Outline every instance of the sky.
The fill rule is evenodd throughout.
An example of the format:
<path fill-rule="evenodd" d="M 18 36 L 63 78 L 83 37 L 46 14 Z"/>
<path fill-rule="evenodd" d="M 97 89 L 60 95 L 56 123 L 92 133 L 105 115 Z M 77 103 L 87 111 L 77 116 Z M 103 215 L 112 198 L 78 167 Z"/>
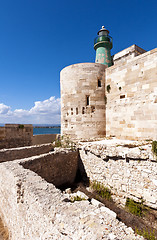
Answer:
<path fill-rule="evenodd" d="M 113 38 L 113 48 L 110 54 L 114 54 L 134 44 L 135 44 L 148 51 L 157 47 L 157 0 L 80 0 L 78 1 L 72 0 L 0 0 L 0 123 L 22 123 L 45 124 L 60 124 L 60 71 L 65 67 L 72 64 L 84 62 L 95 62 L 95 51 L 93 47 L 94 39 L 103 24 L 110 32 L 110 34 Z"/>

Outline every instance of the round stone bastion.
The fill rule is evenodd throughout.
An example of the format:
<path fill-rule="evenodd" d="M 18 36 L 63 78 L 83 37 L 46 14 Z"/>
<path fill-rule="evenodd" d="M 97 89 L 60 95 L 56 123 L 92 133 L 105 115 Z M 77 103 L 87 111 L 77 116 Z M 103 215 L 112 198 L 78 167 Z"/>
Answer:
<path fill-rule="evenodd" d="M 106 109 L 105 86 L 105 72 L 106 66 L 102 64 L 96 63 L 81 63 L 67 66 L 62 70 L 60 74 L 61 92 L 61 135 L 69 135 L 73 139 L 90 139 L 94 138 L 103 137 L 106 135 L 106 119 L 105 115 Z"/>

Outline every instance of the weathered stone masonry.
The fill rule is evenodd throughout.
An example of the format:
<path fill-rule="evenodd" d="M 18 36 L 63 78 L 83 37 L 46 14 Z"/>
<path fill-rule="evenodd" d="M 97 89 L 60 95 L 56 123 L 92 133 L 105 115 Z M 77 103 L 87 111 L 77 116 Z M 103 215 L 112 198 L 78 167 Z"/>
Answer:
<path fill-rule="evenodd" d="M 135 147 L 130 149 L 126 147 L 120 146 L 118 140 L 117 143 L 109 145 L 104 144 L 88 143 L 83 145 L 81 152 L 81 158 L 84 165 L 85 170 L 91 181 L 94 180 L 100 182 L 109 187 L 114 195 L 113 196 L 116 202 L 120 202 L 124 207 L 127 197 L 128 197 L 136 201 L 140 201 L 143 199 L 145 204 L 153 208 L 157 209 L 157 163 L 153 160 L 154 158 L 151 152 L 151 146 L 144 144 L 143 146 Z"/>
<path fill-rule="evenodd" d="M 101 137 L 105 136 L 106 132 L 106 121 L 105 114 L 106 110 L 105 103 L 105 70 L 106 66 L 101 64 L 89 63 L 81 63 L 72 65 L 65 68 L 61 71 L 61 126 L 61 134 L 63 135 L 67 134 L 74 138 L 85 139 L 83 138 Z"/>
<path fill-rule="evenodd" d="M 2 163 L 0 163 L 0 182 L 5 182 L 5 185 L 0 183 L 0 203 L 1 209 L 0 213 L 9 230 L 11 240 L 31 240 L 29 239 L 38 240 L 55 240 L 59 239 L 64 240 L 74 239 L 78 240 L 83 239 L 92 240 L 112 239 L 116 236 L 120 240 L 128 239 L 131 240 L 135 239 L 139 240 L 143 240 L 143 238 L 135 235 L 132 229 L 116 219 L 116 214 L 94 199 L 90 202 L 87 200 L 72 203 L 70 200 L 70 194 L 62 192 L 55 187 L 67 182 L 74 180 L 78 163 L 78 151 L 65 150 L 61 150 L 29 158 Z M 86 199 L 88 198 L 85 194 Z"/>
<path fill-rule="evenodd" d="M 0 149 L 7 148 L 14 148 L 28 146 L 44 144 L 48 143 L 52 143 L 56 138 L 58 134 L 47 134 L 37 135 L 33 135 L 33 125 L 29 124 L 5 124 L 5 126 L 4 127 L 0 127 Z"/>
<path fill-rule="evenodd" d="M 89 139 L 109 136 L 113 136 L 124 139 L 157 139 L 157 83 L 156 79 L 157 75 L 157 48 L 147 52 L 135 45 L 134 45 L 114 55 L 115 65 L 107 68 L 105 65 L 98 63 L 84 63 L 72 65 L 65 68 L 61 71 L 61 121 L 62 135 L 68 134 L 72 139 Z"/>
<path fill-rule="evenodd" d="M 11 161 L 16 159 L 20 159 L 37 155 L 43 154 L 53 150 L 52 144 L 50 143 L 48 144 L 36 145 L 32 146 L 22 147 L 17 148 L 1 149 L 0 152 L 0 163 L 2 162 Z"/>
<path fill-rule="evenodd" d="M 157 49 L 153 49 L 155 50 L 150 51 L 126 61 L 123 65 L 119 64 L 106 69 L 106 85 L 111 87 L 110 93 L 106 92 L 107 101 L 106 110 L 106 124 L 107 136 L 111 135 L 119 138 L 128 139 L 157 139 Z"/>
<path fill-rule="evenodd" d="M 63 201 L 64 197 L 61 193 L 55 186 L 60 186 L 60 185 L 73 182 L 75 178 L 78 164 L 78 152 L 73 152 L 66 150 L 59 152 L 53 152 L 29 158 L 18 160 L 2 163 L 0 163 L 0 203 L 1 209 L 0 213 L 9 230 L 11 240 L 26 240 L 53 239 L 59 232 L 53 222 L 56 218 L 57 210 L 58 208 L 59 213 L 64 206 Z"/>

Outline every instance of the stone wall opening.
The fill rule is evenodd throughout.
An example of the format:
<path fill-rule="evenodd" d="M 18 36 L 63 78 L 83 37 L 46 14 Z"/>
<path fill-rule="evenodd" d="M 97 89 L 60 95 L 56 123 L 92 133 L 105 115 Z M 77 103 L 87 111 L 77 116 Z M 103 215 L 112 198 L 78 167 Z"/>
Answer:
<path fill-rule="evenodd" d="M 86 106 L 89 106 L 90 104 L 90 98 L 88 94 L 86 97 Z"/>
<path fill-rule="evenodd" d="M 98 79 L 98 87 L 101 87 L 101 81 L 102 80 Z"/>

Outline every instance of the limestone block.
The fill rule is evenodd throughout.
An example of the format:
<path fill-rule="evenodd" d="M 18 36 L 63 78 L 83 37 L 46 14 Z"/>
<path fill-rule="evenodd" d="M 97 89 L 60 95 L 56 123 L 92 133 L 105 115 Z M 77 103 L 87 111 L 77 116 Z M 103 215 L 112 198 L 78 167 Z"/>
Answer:
<path fill-rule="evenodd" d="M 101 212 L 105 212 L 114 218 L 118 217 L 117 216 L 117 214 L 113 211 L 112 211 L 108 208 L 104 206 L 101 206 L 100 209 Z"/>
<path fill-rule="evenodd" d="M 92 198 L 91 200 L 91 204 L 97 207 L 101 207 L 103 204 L 97 200 Z"/>

